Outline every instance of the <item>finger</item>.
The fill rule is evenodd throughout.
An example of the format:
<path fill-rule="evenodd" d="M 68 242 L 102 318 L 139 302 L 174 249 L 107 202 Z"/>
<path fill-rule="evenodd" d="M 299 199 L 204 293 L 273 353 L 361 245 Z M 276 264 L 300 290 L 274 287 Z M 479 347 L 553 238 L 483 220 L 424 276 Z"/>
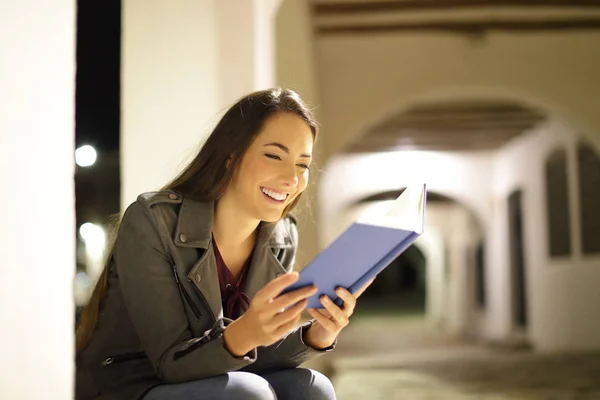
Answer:
<path fill-rule="evenodd" d="M 266 302 L 273 298 L 277 297 L 283 290 L 292 284 L 296 282 L 299 278 L 298 272 L 294 272 L 288 273 L 274 279 L 267 284 L 261 289 L 257 292 L 254 298 L 261 302 Z"/>
<path fill-rule="evenodd" d="M 293 320 L 300 316 L 303 310 L 305 309 L 308 301 L 305 299 L 298 302 L 298 303 L 284 311 L 274 316 L 272 320 L 274 326 L 280 326 L 286 324 L 292 320 Z"/>
<path fill-rule="evenodd" d="M 308 309 L 308 313 L 322 326 L 327 330 L 333 332 L 338 330 L 339 329 L 335 322 L 318 311 L 320 310 L 312 309 Z"/>
<path fill-rule="evenodd" d="M 336 289 L 336 293 L 344 302 L 342 310 L 343 310 L 346 316 L 350 316 L 352 314 L 356 304 L 356 299 L 349 291 L 344 288 L 340 287 L 340 288 Z"/>
<path fill-rule="evenodd" d="M 308 286 L 303 288 L 297 289 L 280 296 L 277 298 L 270 301 L 271 307 L 275 312 L 286 308 L 294 304 L 299 301 L 307 298 L 317 293 L 317 287 L 313 286 Z"/>
<path fill-rule="evenodd" d="M 315 311 L 321 314 L 325 317 L 329 319 L 331 319 L 332 315 L 325 309 L 323 308 L 319 308 L 321 309 L 312 309 Z"/>
<path fill-rule="evenodd" d="M 274 333 L 277 337 L 281 338 L 282 337 L 295 328 L 298 324 L 300 320 L 300 315 L 297 316 L 297 317 L 291 320 L 287 323 L 277 328 Z"/>
<path fill-rule="evenodd" d="M 356 299 L 360 297 L 365 290 L 374 282 L 375 278 L 373 278 L 369 281 L 354 294 L 354 296 Z"/>
<path fill-rule="evenodd" d="M 346 326 L 348 319 L 341 308 L 336 305 L 328 296 L 325 295 L 321 297 L 321 302 L 327 311 L 331 314 L 334 321 L 338 326 Z"/>
<path fill-rule="evenodd" d="M 332 319 L 332 315 L 325 309 L 324 308 L 321 308 L 317 309 L 307 309 L 321 314 L 322 315 L 326 318 L 331 320 Z"/>

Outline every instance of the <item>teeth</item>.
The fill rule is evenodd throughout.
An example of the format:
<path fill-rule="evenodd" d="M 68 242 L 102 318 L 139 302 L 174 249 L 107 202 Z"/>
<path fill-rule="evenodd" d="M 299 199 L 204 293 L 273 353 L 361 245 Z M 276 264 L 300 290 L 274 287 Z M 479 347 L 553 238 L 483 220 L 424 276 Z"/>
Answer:
<path fill-rule="evenodd" d="M 279 193 L 269 189 L 263 188 L 261 188 L 262 192 L 274 199 L 280 201 L 284 200 L 287 196 L 287 194 L 283 193 Z"/>

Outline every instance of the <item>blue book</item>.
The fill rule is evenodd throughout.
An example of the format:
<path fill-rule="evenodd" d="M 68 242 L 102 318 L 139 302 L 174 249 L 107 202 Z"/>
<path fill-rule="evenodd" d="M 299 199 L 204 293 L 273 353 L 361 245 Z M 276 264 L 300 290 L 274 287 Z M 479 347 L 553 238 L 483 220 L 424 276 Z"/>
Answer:
<path fill-rule="evenodd" d="M 308 299 L 308 308 L 324 308 L 318 298 L 325 293 L 339 306 L 343 303 L 334 292 L 337 287 L 344 287 L 354 294 L 391 263 L 420 237 L 423 232 L 425 218 L 426 184 L 407 187 L 392 204 L 387 214 L 364 217 L 354 222 L 334 241 L 311 261 L 300 273 L 299 280 L 287 288 L 283 293 L 309 285 L 317 285 L 318 293 Z"/>

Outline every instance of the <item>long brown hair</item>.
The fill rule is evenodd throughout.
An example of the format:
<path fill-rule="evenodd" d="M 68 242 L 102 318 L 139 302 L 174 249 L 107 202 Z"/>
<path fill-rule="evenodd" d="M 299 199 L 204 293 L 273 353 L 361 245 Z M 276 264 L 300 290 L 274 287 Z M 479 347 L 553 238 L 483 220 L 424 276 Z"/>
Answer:
<path fill-rule="evenodd" d="M 214 201 L 220 198 L 229 184 L 246 151 L 258 134 L 266 120 L 275 113 L 286 112 L 297 114 L 309 125 L 315 141 L 318 133 L 317 124 L 312 113 L 297 93 L 288 89 L 275 88 L 252 93 L 239 99 L 223 116 L 196 156 L 175 179 L 163 187 L 164 190 L 173 190 L 187 197 L 200 201 Z M 108 275 L 119 224 L 118 218 L 111 223 L 108 251 L 103 270 L 88 302 L 81 314 L 80 321 L 76 331 L 76 349 L 77 353 L 83 350 L 89 343 L 95 330 L 102 301 L 106 295 L 108 283 Z M 298 195 L 295 200 L 286 207 L 282 215 L 284 216 L 298 204 L 302 195 Z M 225 167 L 229 162 L 229 168 Z"/>

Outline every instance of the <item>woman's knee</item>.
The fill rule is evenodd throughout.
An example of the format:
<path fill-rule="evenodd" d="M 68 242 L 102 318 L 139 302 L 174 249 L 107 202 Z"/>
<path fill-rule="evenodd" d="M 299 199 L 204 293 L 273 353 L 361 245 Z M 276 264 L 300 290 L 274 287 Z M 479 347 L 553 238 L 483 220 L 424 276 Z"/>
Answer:
<path fill-rule="evenodd" d="M 330 379 L 326 376 L 320 372 L 309 369 L 306 370 L 311 373 L 312 378 L 312 382 L 310 386 L 310 399 L 319 400 L 336 400 L 335 391 L 332 383 Z"/>
<path fill-rule="evenodd" d="M 245 400 L 278 400 L 275 392 L 267 380 L 260 376 L 252 373 L 235 371 L 228 374 L 229 378 L 226 391 L 227 395 L 226 399 Z"/>
<path fill-rule="evenodd" d="M 161 385 L 151 390 L 144 398 L 144 400 L 198 400 L 202 399 L 221 400 L 277 400 L 274 390 L 265 379 L 258 375 L 250 373 L 237 371 L 221 375 L 194 381 L 172 384 Z"/>
<path fill-rule="evenodd" d="M 293 369 L 278 371 L 264 376 L 274 389 L 279 400 L 294 400 L 298 399 L 321 400 L 336 400 L 335 390 L 332 383 L 328 377 L 317 371 L 311 369 L 301 368 L 295 368 Z"/>

